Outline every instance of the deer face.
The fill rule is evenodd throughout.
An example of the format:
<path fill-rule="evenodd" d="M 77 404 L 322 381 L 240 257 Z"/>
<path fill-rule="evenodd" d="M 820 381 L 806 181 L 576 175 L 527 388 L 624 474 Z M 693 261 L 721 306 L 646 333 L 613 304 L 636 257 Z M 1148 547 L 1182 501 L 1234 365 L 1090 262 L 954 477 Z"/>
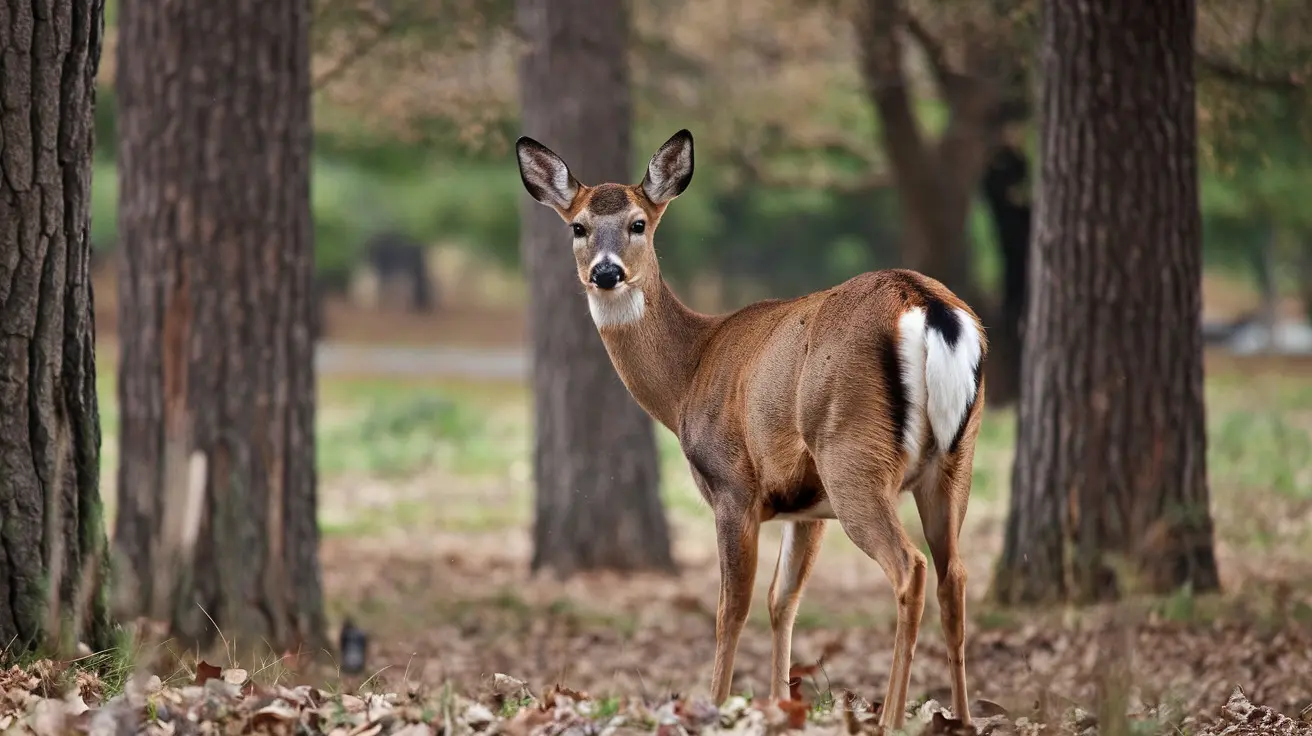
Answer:
<path fill-rule="evenodd" d="M 644 300 L 641 284 L 659 282 L 659 269 L 652 238 L 665 207 L 688 187 L 693 173 L 693 145 L 691 133 L 681 129 L 653 155 L 641 184 L 633 186 L 611 183 L 588 186 L 579 183 L 559 156 L 535 140 L 522 136 L 515 145 L 521 177 L 527 191 L 537 202 L 553 208 L 568 225 L 579 280 L 584 284 L 595 320 L 599 326 L 622 324 L 642 318 Z"/>

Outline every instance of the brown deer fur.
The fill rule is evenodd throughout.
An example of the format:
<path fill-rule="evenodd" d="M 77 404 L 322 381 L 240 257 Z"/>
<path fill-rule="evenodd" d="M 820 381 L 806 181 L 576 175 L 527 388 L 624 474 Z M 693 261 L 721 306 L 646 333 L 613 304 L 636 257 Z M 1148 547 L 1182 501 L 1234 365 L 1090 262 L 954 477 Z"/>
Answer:
<path fill-rule="evenodd" d="M 703 315 L 684 306 L 662 280 L 652 238 L 666 205 L 689 186 L 693 170 L 692 136 L 684 129 L 660 147 L 640 185 L 581 185 L 558 156 L 532 139 L 520 138 L 516 149 L 524 186 L 536 200 L 554 208 L 571 228 L 578 274 L 603 341 L 617 371 L 637 403 L 678 436 L 698 488 L 714 512 L 721 570 L 712 689 L 717 704 L 729 696 L 736 647 L 748 613 L 757 565 L 758 531 L 763 522 L 780 519 L 787 524 L 768 598 L 773 635 L 770 698 L 787 698 L 792 628 L 804 584 L 815 563 L 827 519 L 836 519 L 850 539 L 882 567 L 897 594 L 898 614 L 893 660 L 881 723 L 897 728 L 903 724 L 909 674 L 923 610 L 927 562 L 899 522 L 895 505 L 902 490 L 913 492 L 936 569 L 943 630 L 948 649 L 954 713 L 969 723 L 964 667 L 964 596 L 966 575 L 956 543 L 968 500 L 973 453 L 985 395 L 981 371 L 988 349 L 982 326 L 973 311 L 938 281 L 909 270 L 868 271 L 827 290 L 792 299 L 762 301 L 725 315 Z"/>

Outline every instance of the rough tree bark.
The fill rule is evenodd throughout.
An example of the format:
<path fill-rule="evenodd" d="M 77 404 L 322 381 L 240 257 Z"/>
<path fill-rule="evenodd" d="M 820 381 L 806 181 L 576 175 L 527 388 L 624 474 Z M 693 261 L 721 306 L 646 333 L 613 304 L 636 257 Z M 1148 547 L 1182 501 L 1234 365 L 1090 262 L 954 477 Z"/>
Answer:
<path fill-rule="evenodd" d="M 567 229 L 556 214 L 523 196 L 522 245 L 530 287 L 535 427 L 534 474 L 537 488 L 532 569 L 553 568 L 560 575 L 593 568 L 674 570 L 668 529 L 658 491 L 658 468 L 652 420 L 634 402 L 619 379 L 589 317 L 568 245 Z M 528 46 L 520 61 L 520 87 L 524 131 L 563 156 L 580 182 L 631 181 L 631 107 L 627 61 L 629 24 L 626 5 L 608 0 L 517 0 L 517 21 Z"/>
<path fill-rule="evenodd" d="M 1049 0 L 1044 7 L 1042 55 L 1042 163 L 1026 327 L 1018 444 L 1005 546 L 994 583 L 994 595 L 1004 603 L 1110 599 L 1129 590 L 1163 592 L 1188 583 L 1196 592 L 1218 588 L 1206 473 L 1201 334 L 1201 225 L 1198 184 L 1193 43 L 1195 12 L 1193 0 Z"/>
<path fill-rule="evenodd" d="M 97 649 L 113 645 L 112 632 L 103 584 L 106 570 L 104 524 L 99 488 L 100 429 L 97 397 L 89 231 L 95 83 L 103 39 L 103 1 L 63 0 L 49 3 L 0 3 L 0 334 L 0 643 L 7 652 L 63 647 L 80 640 Z"/>
<path fill-rule="evenodd" d="M 308 35 L 309 1 L 121 0 L 117 72 L 120 188 L 119 239 L 124 256 L 120 282 L 121 320 L 119 509 L 115 539 L 131 611 L 170 623 L 174 637 L 206 645 L 215 637 L 211 616 L 228 639 L 310 650 L 326 645 L 317 549 L 312 322 L 312 236 L 309 193 L 311 134 Z"/>
<path fill-rule="evenodd" d="M 997 153 L 1005 127 L 1029 115 L 1021 68 L 1014 54 L 1014 38 L 1001 32 L 993 39 L 982 33 L 964 42 L 963 62 L 953 65 L 941 43 L 907 11 L 905 0 L 861 0 L 853 21 L 859 43 L 861 71 L 867 93 L 880 120 L 880 137 L 899 197 L 903 232 L 901 265 L 937 278 L 980 312 L 990 330 L 1007 317 L 986 298 L 975 280 L 975 259 L 966 227 L 973 199 L 988 166 Z M 903 67 L 903 33 L 913 36 L 926 58 L 938 90 L 948 110 L 947 126 L 936 139 L 926 135 L 915 110 L 910 82 Z M 1019 365 L 1015 349 L 1004 339 L 987 365 L 990 407 L 998 407 L 1014 401 Z M 1015 270 L 1015 248 L 1003 249 L 1004 270 Z M 995 3 L 999 15 L 1006 4 Z"/>

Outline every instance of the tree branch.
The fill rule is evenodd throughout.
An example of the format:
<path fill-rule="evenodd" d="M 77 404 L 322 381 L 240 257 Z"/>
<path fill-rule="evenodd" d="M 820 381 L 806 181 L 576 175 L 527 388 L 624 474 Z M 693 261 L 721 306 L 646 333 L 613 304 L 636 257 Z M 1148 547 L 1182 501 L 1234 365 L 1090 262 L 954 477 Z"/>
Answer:
<path fill-rule="evenodd" d="M 904 15 L 905 26 L 909 34 L 914 38 L 924 54 L 941 92 L 946 95 L 950 89 L 951 83 L 957 74 L 951 67 L 948 61 L 945 47 L 914 14 L 908 10 Z"/>
<path fill-rule="evenodd" d="M 884 150 L 900 183 L 908 185 L 925 178 L 933 167 L 931 161 L 932 154 L 926 143 L 913 107 L 908 81 L 902 68 L 898 26 L 904 18 L 903 5 L 899 0 L 864 0 L 854 19 L 860 50 L 861 71 L 867 92 L 881 119 L 880 132 Z"/>

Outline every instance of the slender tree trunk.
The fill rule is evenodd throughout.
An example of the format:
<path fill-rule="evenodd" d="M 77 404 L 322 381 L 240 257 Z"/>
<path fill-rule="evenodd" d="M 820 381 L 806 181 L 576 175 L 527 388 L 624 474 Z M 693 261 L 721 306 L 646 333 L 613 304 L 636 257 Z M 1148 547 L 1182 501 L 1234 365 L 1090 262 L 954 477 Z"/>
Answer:
<path fill-rule="evenodd" d="M 993 592 L 1003 602 L 1107 599 L 1129 590 L 1164 592 L 1188 583 L 1197 592 L 1218 588 L 1206 473 L 1201 332 L 1201 248 L 1193 56 L 1194 0 L 1048 0 L 1044 7 L 1042 61 L 1042 165 L 1023 358 L 1018 444 L 1005 546 Z"/>
<path fill-rule="evenodd" d="M 214 639 L 213 618 L 228 639 L 313 650 L 325 644 L 317 547 L 314 412 L 312 245 L 309 192 L 311 137 L 308 35 L 309 1 L 121 0 L 117 75 L 120 183 L 119 232 L 124 258 L 120 284 L 122 340 L 119 385 L 122 427 L 116 550 L 121 554 L 134 611 L 171 623 L 175 637 L 205 645 Z"/>
<path fill-rule="evenodd" d="M 103 39 L 103 1 L 63 0 L 39 6 L 29 3 L 0 3 L 0 326 L 0 545 L 0 647 L 11 654 L 43 646 L 54 649 L 82 641 L 95 649 L 113 645 L 104 585 L 107 562 L 99 480 L 100 429 L 97 397 L 89 234 L 95 83 Z"/>
<path fill-rule="evenodd" d="M 534 472 L 537 489 L 532 569 L 553 568 L 560 574 L 594 568 L 673 570 L 669 535 L 658 491 L 658 468 L 652 420 L 634 403 L 615 371 L 585 307 L 570 251 L 566 229 L 556 214 L 523 196 L 522 245 L 530 286 L 535 432 Z M 519 65 L 524 132 L 545 143 L 567 160 L 580 181 L 591 183 L 632 180 L 630 134 L 632 118 L 628 74 L 628 17 L 625 3 L 608 0 L 517 0 L 517 20 L 528 45 Z"/>
<path fill-rule="evenodd" d="M 937 140 L 926 136 L 916 113 L 910 85 L 902 66 L 903 46 L 901 36 L 905 29 L 905 0 L 863 0 L 855 10 L 854 25 L 861 52 L 861 71 L 868 96 L 880 118 L 881 142 L 895 179 L 902 218 L 902 266 L 934 276 L 979 310 L 983 300 L 975 278 L 973 254 L 966 229 L 972 196 L 1001 127 L 994 124 L 1000 96 L 990 83 L 947 67 L 944 59 L 934 58 L 930 65 L 950 110 L 948 126 Z"/>
<path fill-rule="evenodd" d="M 1027 277 L 1032 217 L 1031 192 L 1032 188 L 1025 151 L 1010 143 L 1004 143 L 997 147 L 983 178 L 982 187 L 985 201 L 990 209 L 1003 267 L 1002 291 L 997 320 L 990 330 L 990 358 L 987 368 L 990 405 L 994 407 L 1014 403 L 1020 395 L 1020 362 L 1022 349 L 1023 319 L 1026 307 L 1028 290 Z"/>
<path fill-rule="evenodd" d="M 1262 351 L 1270 353 L 1275 351 L 1276 330 L 1279 320 L 1279 288 L 1277 276 L 1277 262 L 1276 253 L 1279 234 L 1278 226 L 1273 223 L 1267 223 L 1257 246 L 1251 252 L 1255 279 L 1259 290 L 1260 302 L 1258 310 L 1258 322 L 1265 331 Z"/>
<path fill-rule="evenodd" d="M 1304 232 L 1299 232 L 1294 235 L 1299 241 L 1301 247 L 1299 261 L 1299 293 L 1303 306 L 1305 319 L 1312 323 L 1312 233 Z"/>

